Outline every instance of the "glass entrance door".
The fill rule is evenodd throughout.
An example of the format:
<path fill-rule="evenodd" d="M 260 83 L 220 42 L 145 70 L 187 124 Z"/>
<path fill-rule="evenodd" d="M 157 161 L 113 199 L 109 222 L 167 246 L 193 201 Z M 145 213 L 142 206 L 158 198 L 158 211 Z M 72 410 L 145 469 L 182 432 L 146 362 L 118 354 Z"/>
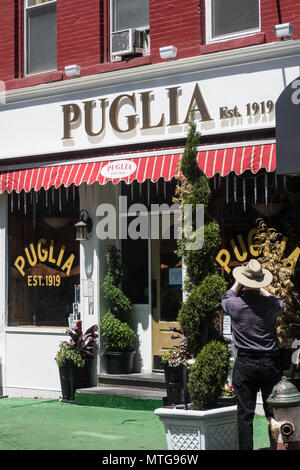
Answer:
<path fill-rule="evenodd" d="M 171 238 L 167 239 L 151 240 L 151 262 L 152 284 L 152 334 L 153 370 L 161 370 L 162 368 L 160 357 L 163 352 L 173 346 L 177 345 L 181 339 L 175 340 L 171 338 L 172 334 L 170 327 L 179 327 L 177 320 L 178 313 L 182 302 L 182 265 L 181 261 L 176 254 L 177 245 L 171 230 Z"/>

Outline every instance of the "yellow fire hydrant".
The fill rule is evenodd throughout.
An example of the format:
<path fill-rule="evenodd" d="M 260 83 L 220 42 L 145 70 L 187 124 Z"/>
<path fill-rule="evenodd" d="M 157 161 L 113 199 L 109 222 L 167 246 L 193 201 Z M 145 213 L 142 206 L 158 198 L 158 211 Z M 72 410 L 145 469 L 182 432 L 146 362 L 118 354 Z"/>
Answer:
<path fill-rule="evenodd" d="M 278 384 L 276 384 L 267 400 L 274 410 L 274 416 L 269 423 L 271 433 L 276 442 L 276 450 L 300 450 L 300 394 L 297 389 L 298 388 L 284 376 L 283 376 Z"/>

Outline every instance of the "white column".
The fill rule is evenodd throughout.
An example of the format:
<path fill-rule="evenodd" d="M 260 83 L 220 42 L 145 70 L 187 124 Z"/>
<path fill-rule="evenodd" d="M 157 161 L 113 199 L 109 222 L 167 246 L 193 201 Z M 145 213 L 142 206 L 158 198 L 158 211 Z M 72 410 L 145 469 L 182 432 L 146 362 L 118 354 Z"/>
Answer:
<path fill-rule="evenodd" d="M 95 215 L 99 204 L 108 203 L 115 207 L 117 217 L 118 215 L 118 198 L 120 189 L 120 185 L 114 185 L 110 182 L 104 185 L 95 184 L 91 186 L 84 184 L 80 186 L 80 209 L 86 209 L 93 222 L 93 230 L 88 236 L 89 240 L 80 242 L 80 274 L 81 296 L 81 316 L 84 331 L 96 323 L 99 327 L 100 319 L 106 312 L 106 308 L 104 300 L 101 295 L 101 285 L 105 272 L 107 250 L 109 245 L 114 244 L 118 244 L 118 240 L 109 240 L 111 239 L 100 240 L 97 235 L 97 224 L 100 218 Z M 98 370 L 102 369 L 101 358 L 98 366 Z M 93 289 L 93 299 L 89 295 Z M 100 358 L 101 356 L 101 342 L 100 344 Z"/>
<path fill-rule="evenodd" d="M 84 183 L 79 187 L 80 195 L 80 210 L 86 209 L 93 222 L 93 227 L 92 232 L 88 234 L 88 240 L 80 242 L 80 301 L 81 317 L 83 324 L 83 331 L 95 324 L 99 325 L 99 287 L 100 283 L 99 276 L 99 241 L 96 234 L 96 211 L 100 198 L 100 185 L 94 185 L 88 186 Z"/>
<path fill-rule="evenodd" d="M 5 328 L 7 307 L 7 267 L 8 263 L 7 254 L 7 193 L 0 195 L 0 255 L 1 259 L 0 276 L 0 341 L 0 396 L 2 394 L 4 383 L 5 352 L 5 340 L 4 336 L 5 332 Z"/>

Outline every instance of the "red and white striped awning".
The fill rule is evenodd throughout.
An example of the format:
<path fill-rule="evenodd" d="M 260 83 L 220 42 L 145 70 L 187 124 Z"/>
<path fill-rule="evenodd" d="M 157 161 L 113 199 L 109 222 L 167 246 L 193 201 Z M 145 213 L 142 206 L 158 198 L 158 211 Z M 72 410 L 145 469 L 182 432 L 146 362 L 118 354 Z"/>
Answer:
<path fill-rule="evenodd" d="M 141 183 L 148 179 L 156 183 L 160 177 L 169 182 L 177 173 L 184 149 L 177 149 L 167 151 L 145 152 L 107 157 L 74 162 L 46 163 L 33 167 L 28 166 L 22 168 L 0 171 L 0 193 L 15 191 L 19 194 L 23 189 L 26 193 L 32 190 L 39 191 L 42 187 L 46 190 L 52 187 L 57 188 L 61 186 L 69 187 L 73 183 L 77 186 L 83 183 L 90 185 L 96 182 L 102 185 L 110 181 L 116 184 L 122 181 L 129 184 L 136 180 Z M 209 146 L 199 150 L 198 157 L 199 168 L 210 178 L 217 174 L 225 176 L 232 172 L 240 175 L 248 169 L 255 175 L 262 167 L 268 172 L 274 171 L 276 167 L 276 147 L 274 143 L 254 144 L 239 144 L 222 147 Z"/>

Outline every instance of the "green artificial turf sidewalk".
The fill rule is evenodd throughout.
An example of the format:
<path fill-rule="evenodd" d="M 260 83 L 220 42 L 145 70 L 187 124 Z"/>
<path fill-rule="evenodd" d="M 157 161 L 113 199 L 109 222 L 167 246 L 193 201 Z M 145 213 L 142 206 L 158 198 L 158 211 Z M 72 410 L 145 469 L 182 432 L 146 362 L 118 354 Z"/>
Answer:
<path fill-rule="evenodd" d="M 167 450 L 166 440 L 163 425 L 152 411 L 129 410 L 91 406 L 85 406 L 63 403 L 56 400 L 4 398 L 0 400 L 0 450 Z M 267 426 L 265 418 L 255 417 L 254 430 L 255 449 L 266 449 L 268 445 Z"/>

